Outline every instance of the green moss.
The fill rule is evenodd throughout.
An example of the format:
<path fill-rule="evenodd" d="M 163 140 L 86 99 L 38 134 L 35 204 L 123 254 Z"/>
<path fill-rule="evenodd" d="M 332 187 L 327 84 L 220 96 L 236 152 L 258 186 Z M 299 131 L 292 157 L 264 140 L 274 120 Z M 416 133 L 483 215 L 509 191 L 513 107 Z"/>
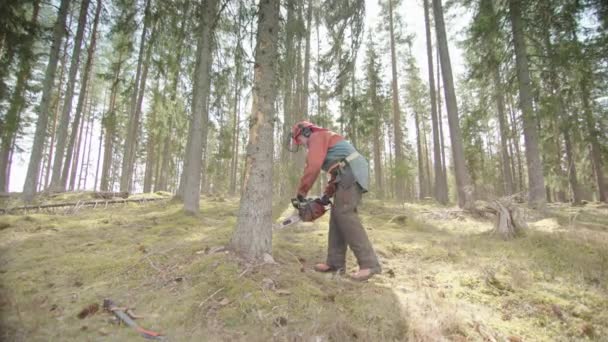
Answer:
<path fill-rule="evenodd" d="M 401 205 L 366 199 L 359 214 L 383 264 L 384 273 L 361 285 L 344 277 L 313 273 L 311 266 L 326 257 L 328 214 L 313 224 L 296 225 L 273 234 L 273 255 L 278 265 L 247 264 L 229 252 L 211 253 L 214 247 L 228 245 L 236 221 L 238 198 L 202 198 L 200 216 L 186 215 L 178 202 L 119 205 L 106 209 L 82 209 L 71 215 L 37 213 L 0 216 L 0 245 L 0 328 L 10 339 L 79 341 L 88 339 L 139 340 L 137 334 L 127 327 L 107 324 L 109 313 L 100 313 L 80 321 L 75 315 L 85 306 L 110 298 L 122 305 L 135 306 L 142 326 L 166 333 L 173 340 L 315 340 L 401 340 L 482 339 L 476 324 L 499 340 L 511 335 L 534 341 L 596 339 L 608 335 L 608 254 L 608 240 L 600 226 L 608 222 L 606 210 L 590 206 L 582 208 L 554 208 L 554 215 L 532 223 L 527 235 L 507 242 L 488 235 L 493 221 L 473 218 L 453 208 L 439 207 L 431 203 Z M 45 201 L 70 200 L 91 195 L 84 193 L 41 199 Z M 348 271 L 356 269 L 354 257 L 348 252 Z"/>

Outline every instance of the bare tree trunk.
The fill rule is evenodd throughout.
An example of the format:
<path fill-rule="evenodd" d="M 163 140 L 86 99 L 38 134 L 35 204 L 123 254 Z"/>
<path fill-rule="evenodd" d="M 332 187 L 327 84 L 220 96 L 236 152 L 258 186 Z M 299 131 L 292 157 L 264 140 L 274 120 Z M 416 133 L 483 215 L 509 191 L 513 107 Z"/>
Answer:
<path fill-rule="evenodd" d="M 92 107 L 86 120 L 87 126 L 85 132 L 85 138 L 83 150 L 83 158 L 81 166 L 81 170 L 78 179 L 78 190 L 86 189 L 86 183 L 88 175 L 88 171 L 90 163 L 91 150 L 93 133 L 94 127 L 93 123 L 94 121 L 94 115 Z"/>
<path fill-rule="evenodd" d="M 62 169 L 64 157 L 66 153 L 66 142 L 67 138 L 75 86 L 77 73 L 79 68 L 82 42 L 85 29 L 87 16 L 88 12 L 89 0 L 83 0 L 81 4 L 77 32 L 74 41 L 74 45 L 71 58 L 67 87 L 64 97 L 63 107 L 58 129 L 56 133 L 57 137 L 56 149 L 54 157 L 52 174 L 50 187 L 51 191 L 66 191 L 66 183 L 62 178 Z"/>
<path fill-rule="evenodd" d="M 56 135 L 57 125 L 59 117 L 60 104 L 61 96 L 61 90 L 63 87 L 64 75 L 66 67 L 67 61 L 67 51 L 69 39 L 66 37 L 64 45 L 60 72 L 59 83 L 57 87 L 59 91 L 57 92 L 52 106 L 54 109 L 52 113 L 53 117 L 53 123 L 50 133 L 49 131 L 50 141 L 48 145 L 48 153 L 46 163 L 46 171 L 44 187 L 47 190 L 49 185 L 50 180 L 50 176 L 52 167 L 54 142 Z M 71 26 L 69 23 L 67 27 Z"/>
<path fill-rule="evenodd" d="M 307 21 L 306 28 L 305 60 L 304 71 L 304 80 L 302 102 L 301 107 L 303 118 L 308 118 L 309 114 L 308 112 L 309 88 L 310 62 L 311 32 L 312 14 L 313 0 L 309 0 L 307 11 L 306 20 Z"/>
<path fill-rule="evenodd" d="M 200 191 L 203 145 L 206 138 L 208 115 L 207 106 L 210 83 L 210 73 L 212 61 L 214 21 L 216 16 L 218 0 L 210 0 L 203 4 L 201 20 L 198 33 L 197 60 L 195 68 L 192 108 L 191 130 L 187 140 L 190 142 L 190 148 L 185 157 L 187 161 L 187 166 L 184 170 L 185 175 L 183 192 L 184 208 L 186 212 L 194 214 L 199 212 L 200 208 Z"/>
<path fill-rule="evenodd" d="M 293 49 L 295 32 L 294 33 L 295 21 L 295 0 L 287 0 L 286 6 L 287 8 L 287 20 L 285 26 L 285 56 L 282 79 L 284 83 L 282 86 L 283 90 L 283 139 L 287 140 L 291 132 L 291 126 L 296 122 L 293 103 L 293 89 L 295 61 L 294 48 Z M 277 206 L 281 206 L 292 194 L 293 187 L 295 182 L 289 177 L 283 177 L 279 184 L 279 198 L 277 202 Z M 286 148 L 282 148 L 280 166 L 282 173 L 286 175 L 290 174 L 293 168 L 293 158 L 290 152 Z"/>
<path fill-rule="evenodd" d="M 69 184 L 66 185 L 66 190 L 70 191 L 74 191 L 74 185 L 78 164 L 81 145 L 82 141 L 82 137 L 84 125 L 84 121 L 82 121 L 75 129 L 76 136 L 75 137 L 74 148 L 72 149 L 71 164 L 66 166 L 70 173 Z M 89 103 L 89 111 L 91 104 L 92 100 L 89 96 L 90 89 L 87 89 L 86 91 Z M 87 105 L 85 100 L 85 102 L 85 108 Z M 68 159 L 66 155 L 66 159 L 64 161 Z M 86 107 L 84 110 L 86 111 Z"/>
<path fill-rule="evenodd" d="M 509 0 L 510 15 L 514 40 L 520 99 L 520 105 L 523 115 L 523 124 L 526 149 L 525 148 L 528 170 L 529 192 L 528 202 L 530 206 L 534 208 L 541 208 L 545 206 L 544 180 L 542 163 L 540 157 L 540 153 L 538 139 L 538 133 L 536 125 L 536 116 L 532 102 L 532 90 L 525 43 L 523 21 L 521 11 L 521 0 Z"/>
<path fill-rule="evenodd" d="M 147 119 L 149 128 L 148 131 L 148 135 L 146 141 L 146 159 L 144 179 L 143 192 L 148 193 L 152 191 L 153 179 L 153 175 L 155 168 L 157 160 L 156 152 L 155 148 L 157 144 L 157 135 L 154 131 L 154 127 L 156 124 L 156 111 L 151 110 Z M 159 93 L 159 81 L 157 76 L 157 80 L 154 93 L 157 94 Z"/>
<path fill-rule="evenodd" d="M 545 8 L 547 14 L 543 16 L 547 29 L 544 34 L 544 41 L 549 59 L 549 64 L 551 76 L 549 81 L 551 88 L 551 95 L 557 114 L 556 122 L 559 127 L 559 132 L 561 132 L 564 138 L 567 166 L 567 176 L 572 194 L 573 205 L 581 205 L 582 193 L 578 181 L 576 168 L 572 151 L 572 144 L 569 131 L 569 116 L 564 105 L 563 99 L 560 95 L 561 89 L 556 65 L 558 56 L 556 54 L 551 40 L 549 28 L 551 24 L 549 16 L 553 12 L 551 7 Z M 558 163 L 558 172 L 564 174 L 560 163 Z M 558 147 L 558 160 L 561 161 L 561 149 Z M 550 6 L 549 2 L 545 2 L 544 6 Z M 556 139 L 557 143 L 559 147 L 559 139 Z M 560 197 L 566 197 L 560 194 Z M 559 198 L 563 201 L 565 199 Z"/>
<path fill-rule="evenodd" d="M 273 162 L 273 128 L 275 92 L 275 84 L 276 80 L 274 66 L 277 59 L 277 49 L 280 1 L 261 0 L 258 19 L 258 28 L 254 75 L 252 114 L 247 151 L 247 157 L 245 169 L 244 192 L 241 200 L 237 224 L 231 242 L 232 248 L 238 253 L 248 259 L 261 259 L 265 253 L 271 254 L 272 249 L 272 214 Z"/>
<path fill-rule="evenodd" d="M 67 15 L 69 4 L 69 0 L 62 0 L 59 8 L 58 15 L 53 31 L 53 42 L 51 46 L 49 59 L 43 83 L 42 99 L 39 108 L 33 145 L 23 190 L 23 200 L 30 203 L 33 199 L 37 188 L 37 177 L 39 173 L 47 127 L 51 96 L 55 75 L 61 42 L 65 33 L 65 22 Z"/>
<path fill-rule="evenodd" d="M 104 140 L 104 152 L 100 187 L 101 191 L 111 191 L 111 175 L 112 159 L 114 146 L 113 141 L 116 128 L 116 103 L 120 78 L 119 78 L 121 69 L 124 62 L 123 57 L 123 53 L 121 50 L 118 57 L 118 62 L 114 65 L 115 71 L 111 88 L 110 101 L 107 113 L 102 121 L 103 125 L 103 129 L 105 129 Z"/>
<path fill-rule="evenodd" d="M 443 130 L 443 115 L 442 111 L 441 88 L 441 74 L 440 70 L 441 66 L 439 54 L 439 49 L 437 45 L 437 95 L 437 114 L 439 129 L 440 151 L 441 157 L 441 161 L 443 177 L 445 181 L 446 199 L 446 204 L 449 199 L 449 191 L 447 183 L 447 165 L 445 155 L 445 146 Z"/>
<path fill-rule="evenodd" d="M 24 43 L 20 57 L 19 68 L 17 75 L 17 79 L 8 110 L 0 123 L 2 130 L 0 134 L 0 192 L 9 192 L 9 188 L 11 157 L 14 153 L 13 149 L 18 131 L 21 125 L 21 113 L 25 104 L 24 96 L 32 66 L 35 62 L 35 57 L 32 50 L 34 42 L 33 31 L 32 36 Z M 32 28 L 37 27 L 40 4 L 40 0 L 35 0 L 33 4 L 33 11 L 30 23 Z"/>
<path fill-rule="evenodd" d="M 130 190 L 135 159 L 135 155 L 141 108 L 140 94 L 145 90 L 145 85 L 146 81 L 142 74 L 142 68 L 144 64 L 149 61 L 149 57 L 151 53 L 151 48 L 153 43 L 151 38 L 148 44 L 147 53 L 145 53 L 146 47 L 146 36 L 148 32 L 148 27 L 150 23 L 150 12 L 151 0 L 146 0 L 143 20 L 144 24 L 141 34 L 136 73 L 131 100 L 128 124 L 127 129 L 127 136 L 124 143 L 122 164 L 120 182 L 120 191 L 125 192 L 129 192 Z"/>
<path fill-rule="evenodd" d="M 470 177 L 464 161 L 464 152 L 461 133 L 459 125 L 458 111 L 456 97 L 452 75 L 451 65 L 442 8 L 441 0 L 433 0 L 434 18 L 435 18 L 437 41 L 441 62 L 441 66 L 444 83 L 444 88 L 452 148 L 459 207 L 464 208 L 468 208 L 472 207 L 473 203 L 472 193 L 470 183 Z"/>
<path fill-rule="evenodd" d="M 426 39 L 427 57 L 429 77 L 429 87 L 431 106 L 431 116 L 433 132 L 434 169 L 435 177 L 435 187 L 434 196 L 437 201 L 442 204 L 447 204 L 448 200 L 447 181 L 446 176 L 443 170 L 441 155 L 441 148 L 438 115 L 435 88 L 435 84 L 433 68 L 432 38 L 430 24 L 430 18 L 428 0 L 424 0 L 425 25 Z"/>
<path fill-rule="evenodd" d="M 396 55 L 393 21 L 393 7 L 392 0 L 389 0 L 389 25 L 390 35 L 391 55 L 392 77 L 392 100 L 393 120 L 395 140 L 395 171 L 397 174 L 395 185 L 396 196 L 399 201 L 404 201 L 406 196 L 405 191 L 405 178 L 402 174 L 405 162 L 402 147 L 403 149 L 403 133 L 401 127 L 401 114 L 399 104 L 399 97 Z"/>
<path fill-rule="evenodd" d="M 242 12 L 243 7 L 241 2 L 239 6 L 238 23 L 238 27 L 236 31 L 237 39 L 235 54 L 235 66 L 234 105 L 233 114 L 232 149 L 232 153 L 230 167 L 230 172 L 229 195 L 236 195 L 236 185 L 238 162 L 238 150 L 239 128 L 240 117 L 239 116 L 240 109 L 241 87 L 242 68 L 241 68 L 243 53 L 241 42 L 242 40 L 240 28 L 242 23 Z"/>
<path fill-rule="evenodd" d="M 374 110 L 374 124 L 372 129 L 373 137 L 372 145 L 373 143 L 374 172 L 377 198 L 382 199 L 384 198 L 384 192 L 382 166 L 382 152 L 381 148 L 384 144 L 381 133 L 381 128 L 383 124 L 381 114 L 382 110 L 380 101 L 377 94 L 378 84 L 378 79 L 374 77 L 369 80 L 370 83 L 372 107 Z"/>
<path fill-rule="evenodd" d="M 418 162 L 418 169 L 419 191 L 419 199 L 421 200 L 427 197 L 427 192 L 423 160 L 422 146 L 419 114 L 416 111 L 414 114 L 415 121 L 416 137 L 416 142 Z"/>
<path fill-rule="evenodd" d="M 427 192 L 427 196 L 430 196 L 433 192 L 433 185 L 431 181 L 432 176 L 431 175 L 430 160 L 429 143 L 427 137 L 426 124 L 425 126 L 423 122 L 422 129 L 423 144 L 422 148 L 423 152 L 423 157 L 425 169 L 425 177 Z"/>
<path fill-rule="evenodd" d="M 61 182 L 65 189 L 68 179 L 68 173 L 70 169 L 69 165 L 71 164 L 76 136 L 77 128 L 80 124 L 82 113 L 84 106 L 87 93 L 89 77 L 91 73 L 96 46 L 97 33 L 98 23 L 102 5 L 100 0 L 98 0 L 93 27 L 91 35 L 87 58 L 82 75 L 81 86 L 81 90 L 79 96 L 74 119 L 72 125 L 71 134 L 65 155 L 65 161 L 63 167 L 63 173 L 61 178 Z M 71 173 L 72 179 L 70 182 L 72 190 L 73 188 L 75 171 Z"/>
<path fill-rule="evenodd" d="M 505 108 L 502 85 L 500 80 L 499 67 L 497 64 L 493 66 L 493 78 L 495 95 L 494 93 L 497 108 L 500 136 L 501 149 L 502 167 L 504 181 L 503 182 L 503 190 L 507 196 L 515 193 L 513 178 L 510 167 L 510 157 L 508 151 L 508 129 L 505 117 L 504 107 Z"/>
<path fill-rule="evenodd" d="M 520 133 L 519 133 L 513 100 L 510 95 L 508 96 L 509 110 L 512 129 L 512 133 L 511 135 L 515 151 L 514 154 L 516 157 L 517 162 L 519 191 L 524 191 L 525 187 L 523 175 L 523 164 L 521 158 L 521 151 L 519 141 Z"/>

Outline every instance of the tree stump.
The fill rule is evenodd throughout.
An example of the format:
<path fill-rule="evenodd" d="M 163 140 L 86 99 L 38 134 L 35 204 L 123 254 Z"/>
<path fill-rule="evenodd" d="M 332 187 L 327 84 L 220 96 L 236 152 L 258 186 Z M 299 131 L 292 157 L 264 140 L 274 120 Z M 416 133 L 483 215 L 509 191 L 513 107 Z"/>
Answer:
<path fill-rule="evenodd" d="M 504 239 L 510 239 L 522 233 L 524 229 L 528 228 L 528 227 L 519 208 L 514 205 L 509 199 L 503 199 L 501 200 L 494 200 L 487 204 L 484 209 L 496 215 L 495 227 L 492 233 L 500 235 Z"/>

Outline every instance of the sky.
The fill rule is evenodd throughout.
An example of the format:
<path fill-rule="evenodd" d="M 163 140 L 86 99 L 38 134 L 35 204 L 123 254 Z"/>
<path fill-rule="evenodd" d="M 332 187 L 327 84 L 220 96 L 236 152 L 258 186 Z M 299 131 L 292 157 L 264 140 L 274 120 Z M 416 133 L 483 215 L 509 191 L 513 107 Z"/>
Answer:
<path fill-rule="evenodd" d="M 426 50 L 426 40 L 424 14 L 422 0 L 403 0 L 401 7 L 394 9 L 400 13 L 406 25 L 406 31 L 415 35 L 412 52 L 416 59 L 421 72 L 421 78 L 428 83 L 428 72 Z M 455 81 L 465 72 L 463 61 L 462 52 L 455 43 L 460 39 L 461 33 L 470 20 L 470 13 L 461 8 L 452 8 L 450 13 L 444 13 L 448 34 L 450 54 Z M 10 180 L 9 191 L 22 191 L 29 160 L 29 153 L 33 139 L 31 135 L 27 135 L 18 143 L 26 150 L 16 155 L 13 160 L 13 167 Z M 366 0 L 365 37 L 367 36 L 367 31 L 376 27 L 379 20 L 379 9 L 378 0 Z M 358 54 L 358 73 L 362 73 L 366 38 L 365 38 Z M 92 147 L 92 156 L 96 156 L 99 140 L 98 127 L 96 127 Z M 383 64 L 386 70 L 390 70 L 390 54 L 385 54 Z M 92 188 L 94 171 L 87 180 L 87 188 Z M 404 75 L 399 75 L 399 86 L 403 87 Z M 406 120 L 407 126 L 413 125 L 412 120 Z M 89 168 L 95 169 L 95 161 Z M 413 127 L 408 127 L 409 132 L 413 131 Z M 249 110 L 244 108 L 245 115 Z M 415 139 L 411 135 L 408 139 Z M 314 56 L 317 51 L 312 51 Z"/>

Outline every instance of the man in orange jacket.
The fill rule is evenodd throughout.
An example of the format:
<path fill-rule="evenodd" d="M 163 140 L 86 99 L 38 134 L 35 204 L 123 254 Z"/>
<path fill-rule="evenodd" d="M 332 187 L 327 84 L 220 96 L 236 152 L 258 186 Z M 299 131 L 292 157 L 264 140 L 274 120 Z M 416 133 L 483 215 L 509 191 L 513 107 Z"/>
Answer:
<path fill-rule="evenodd" d="M 330 204 L 330 198 L 334 197 L 330 218 L 328 241 L 328 253 L 326 262 L 315 265 L 314 269 L 319 272 L 344 272 L 347 246 L 351 248 L 357 260 L 359 267 L 359 271 L 351 275 L 352 280 L 363 281 L 381 272 L 381 266 L 365 231 L 357 214 L 357 207 L 361 199 L 362 194 L 367 191 L 369 182 L 368 165 L 367 160 L 356 151 L 354 147 L 339 134 L 306 121 L 302 121 L 293 126 L 291 136 L 294 144 L 306 146 L 307 152 L 307 157 L 305 169 L 297 190 L 297 200 L 303 201 L 316 180 L 321 170 L 331 173 L 331 178 L 320 201 L 324 205 Z"/>

